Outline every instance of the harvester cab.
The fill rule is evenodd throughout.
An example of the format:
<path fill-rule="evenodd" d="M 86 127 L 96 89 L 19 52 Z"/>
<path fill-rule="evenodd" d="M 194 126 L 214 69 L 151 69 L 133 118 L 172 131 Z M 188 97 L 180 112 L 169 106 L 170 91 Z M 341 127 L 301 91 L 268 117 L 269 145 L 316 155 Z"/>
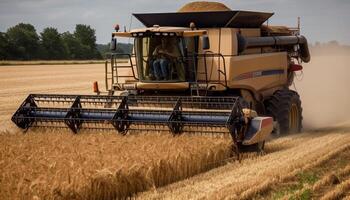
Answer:
<path fill-rule="evenodd" d="M 115 32 L 112 34 L 111 49 L 113 51 L 117 49 L 117 37 L 128 37 L 134 39 L 134 44 L 133 55 L 129 55 L 114 53 L 111 54 L 111 66 L 106 65 L 106 74 L 109 74 L 107 86 L 107 90 L 111 92 L 125 90 L 138 93 L 142 92 L 151 93 L 168 93 L 172 91 L 180 91 L 187 92 L 199 85 L 198 74 L 198 63 L 202 57 L 218 57 L 218 55 L 209 54 L 210 43 L 206 30 L 194 30 L 195 25 L 193 22 L 189 28 L 171 27 L 161 27 L 157 25 L 147 28 L 134 30 L 130 32 Z M 127 65 L 118 63 L 118 59 L 125 57 L 129 57 Z M 206 76 L 207 71 L 203 71 L 201 74 Z M 129 67 L 130 70 L 122 70 Z"/>
<path fill-rule="evenodd" d="M 167 13 L 133 14 L 136 18 L 144 24 L 145 28 L 119 32 L 119 25 L 112 34 L 111 49 L 117 50 L 117 38 L 122 37 L 132 38 L 134 42 L 132 54 L 111 53 L 110 61 L 105 62 L 106 88 L 109 95 L 68 95 L 30 94 L 12 117 L 12 121 L 20 128 L 27 129 L 33 126 L 43 126 L 68 127 L 75 133 L 84 128 L 93 129 L 114 129 L 119 133 L 124 134 L 134 131 L 169 131 L 175 135 L 183 133 L 220 134 L 232 138 L 235 152 L 252 148 L 261 152 L 265 142 L 274 128 L 278 132 L 301 132 L 302 111 L 299 95 L 288 88 L 293 82 L 295 72 L 302 69 L 301 63 L 310 61 L 306 38 L 300 35 L 300 29 L 263 25 L 274 13 L 227 10 L 224 5 L 225 10 L 210 10 Z"/>
<path fill-rule="evenodd" d="M 136 57 L 135 57 L 137 65 L 137 75 L 139 80 L 145 82 L 193 82 L 195 77 L 196 69 L 194 63 L 192 66 L 188 66 L 189 60 L 184 60 L 184 58 L 192 57 L 198 54 L 198 39 L 206 33 L 206 31 L 194 31 L 177 28 L 178 29 L 160 28 L 159 26 L 155 26 L 144 30 L 138 30 L 131 32 L 129 36 L 133 37 L 135 42 L 134 49 Z M 126 33 L 120 33 L 117 32 L 112 35 L 119 37 L 118 36 L 126 37 Z M 117 41 L 114 37 L 112 41 Z M 116 45 L 112 46 L 116 48 Z"/>

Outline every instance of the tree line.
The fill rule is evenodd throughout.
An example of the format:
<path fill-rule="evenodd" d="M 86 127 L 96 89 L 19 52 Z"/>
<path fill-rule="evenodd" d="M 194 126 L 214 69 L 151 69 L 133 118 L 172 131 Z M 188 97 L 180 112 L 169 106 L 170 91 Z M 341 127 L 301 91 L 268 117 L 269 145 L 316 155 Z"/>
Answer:
<path fill-rule="evenodd" d="M 96 44 L 96 37 L 95 30 L 88 25 L 81 24 L 77 24 L 73 33 L 68 32 L 59 33 L 57 29 L 53 27 L 46 27 L 39 35 L 33 25 L 25 23 L 20 23 L 10 28 L 5 32 L 0 32 L 0 60 L 36 60 L 40 59 L 49 60 L 71 60 L 94 59 L 100 59 L 104 58 L 105 54 L 109 52 L 109 45 L 100 45 Z M 120 53 L 125 53 L 130 51 L 130 45 L 122 46 L 116 51 Z"/>

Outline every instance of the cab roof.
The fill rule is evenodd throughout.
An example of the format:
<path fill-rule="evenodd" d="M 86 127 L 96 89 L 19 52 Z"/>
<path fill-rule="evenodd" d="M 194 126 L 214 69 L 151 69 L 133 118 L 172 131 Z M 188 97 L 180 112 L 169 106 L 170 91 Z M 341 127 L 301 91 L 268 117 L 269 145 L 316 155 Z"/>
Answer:
<path fill-rule="evenodd" d="M 190 28 L 182 27 L 161 27 L 157 25 L 154 25 L 156 26 L 143 28 L 138 29 L 134 29 L 129 32 L 113 32 L 112 34 L 113 36 L 124 37 L 146 37 L 150 35 L 155 36 L 179 36 L 186 37 L 199 36 L 207 34 L 207 30 L 191 30 Z"/>
<path fill-rule="evenodd" d="M 169 32 L 180 33 L 185 31 L 189 31 L 190 29 L 191 28 L 181 27 L 177 27 L 161 26 L 151 26 L 153 27 L 140 28 L 131 30 L 130 32 L 133 33 L 141 32 L 145 32 L 149 31 L 150 32 Z"/>
<path fill-rule="evenodd" d="M 238 28 L 258 28 L 275 13 L 262 12 L 246 11 L 235 10 L 237 11 L 219 11 L 197 12 L 192 12 L 160 13 L 134 13 L 133 15 L 142 23 L 147 27 L 152 27 L 155 25 L 163 26 L 180 27 L 189 27 L 190 23 L 194 22 L 197 28 L 210 28 L 215 27 L 219 28 L 223 27 Z"/>

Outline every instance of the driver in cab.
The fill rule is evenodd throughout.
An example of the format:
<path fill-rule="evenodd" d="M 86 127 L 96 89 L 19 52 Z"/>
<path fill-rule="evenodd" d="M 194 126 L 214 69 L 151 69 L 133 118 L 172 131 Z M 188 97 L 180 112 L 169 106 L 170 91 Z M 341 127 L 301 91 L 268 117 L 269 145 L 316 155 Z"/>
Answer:
<path fill-rule="evenodd" d="M 169 65 L 172 59 L 176 58 L 176 55 L 174 49 L 174 45 L 169 42 L 170 41 L 165 38 L 161 38 L 161 44 L 156 47 L 152 54 L 155 58 L 155 59 L 152 64 L 152 69 L 153 75 L 151 72 L 151 77 L 152 79 L 161 80 L 167 80 L 170 76 L 170 72 Z"/>

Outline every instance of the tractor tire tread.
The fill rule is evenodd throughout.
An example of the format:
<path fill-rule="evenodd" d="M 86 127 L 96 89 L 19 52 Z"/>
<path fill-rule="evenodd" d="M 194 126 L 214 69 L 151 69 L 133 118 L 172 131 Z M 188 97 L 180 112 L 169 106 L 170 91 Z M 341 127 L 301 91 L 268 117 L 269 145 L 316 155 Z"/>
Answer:
<path fill-rule="evenodd" d="M 302 109 L 301 104 L 300 97 L 298 93 L 292 90 L 286 89 L 282 90 L 277 91 L 270 97 L 265 101 L 265 105 L 266 115 L 271 116 L 275 119 L 274 120 L 278 122 L 280 127 L 280 133 L 285 134 L 290 132 L 289 127 L 289 114 L 292 103 L 294 103 L 297 105 L 300 115 L 298 121 L 299 119 L 299 127 L 297 128 L 297 132 L 301 132 L 302 126 Z"/>

